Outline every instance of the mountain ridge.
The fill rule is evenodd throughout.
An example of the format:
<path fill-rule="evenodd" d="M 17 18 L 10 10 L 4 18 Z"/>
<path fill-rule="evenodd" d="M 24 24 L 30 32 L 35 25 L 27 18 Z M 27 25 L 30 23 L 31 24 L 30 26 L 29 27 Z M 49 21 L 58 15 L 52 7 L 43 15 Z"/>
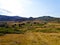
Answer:
<path fill-rule="evenodd" d="M 23 21 L 32 20 L 36 20 L 49 21 L 59 21 L 60 23 L 60 18 L 59 18 L 48 16 L 36 17 L 37 18 L 29 17 L 29 18 L 17 16 L 12 16 L 0 15 L 0 21 Z"/>

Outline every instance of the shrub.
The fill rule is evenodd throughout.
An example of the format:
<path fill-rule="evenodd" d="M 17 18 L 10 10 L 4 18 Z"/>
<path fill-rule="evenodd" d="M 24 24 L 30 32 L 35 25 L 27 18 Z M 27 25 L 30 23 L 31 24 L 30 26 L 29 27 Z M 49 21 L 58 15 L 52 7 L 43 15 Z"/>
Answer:
<path fill-rule="evenodd" d="M 0 33 L 0 36 L 6 35 L 4 33 Z"/>
<path fill-rule="evenodd" d="M 60 30 L 60 28 L 55 28 L 58 30 Z"/>

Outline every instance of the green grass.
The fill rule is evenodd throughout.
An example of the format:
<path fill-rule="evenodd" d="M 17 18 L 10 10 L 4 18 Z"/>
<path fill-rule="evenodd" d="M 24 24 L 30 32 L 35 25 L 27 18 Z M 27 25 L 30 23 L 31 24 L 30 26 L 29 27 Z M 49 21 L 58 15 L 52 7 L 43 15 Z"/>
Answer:
<path fill-rule="evenodd" d="M 23 34 L 25 32 L 23 30 L 19 30 L 15 28 L 8 28 L 0 27 L 0 35 L 9 34 Z"/>
<path fill-rule="evenodd" d="M 10 25 L 10 26 L 8 25 L 7 26 L 9 26 L 9 27 L 6 28 L 6 27 L 0 27 L 0 33 L 1 33 L 0 35 L 2 34 L 3 35 L 3 34 L 22 34 L 28 31 L 32 31 L 32 32 L 43 32 L 43 33 L 57 33 L 60 32 L 60 28 L 53 28 L 56 25 L 54 24 L 54 26 L 53 25 L 50 25 L 48 24 L 48 25 L 47 24 L 44 24 L 44 23 L 42 24 L 41 22 L 40 24 L 26 23 L 24 25 L 21 25 L 22 27 L 19 27 L 18 24 L 17 25 L 15 25 L 15 27 L 13 27 Z M 36 30 L 37 27 L 41 28 L 40 30 Z M 44 26 L 46 26 L 47 25 L 46 29 Z M 51 26 L 49 27 L 49 26 Z M 51 28 L 50 28 L 51 27 Z"/>
<path fill-rule="evenodd" d="M 36 30 L 36 32 L 40 32 L 47 33 L 60 33 L 60 30 L 54 28 L 50 28 L 48 29 L 47 27 L 46 29 Z"/>

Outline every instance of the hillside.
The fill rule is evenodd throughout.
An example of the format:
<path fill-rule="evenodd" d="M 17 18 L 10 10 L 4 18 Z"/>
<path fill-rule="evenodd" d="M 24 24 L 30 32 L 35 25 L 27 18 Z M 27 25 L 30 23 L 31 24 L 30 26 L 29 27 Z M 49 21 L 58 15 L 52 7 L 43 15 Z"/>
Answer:
<path fill-rule="evenodd" d="M 51 17 L 49 16 L 45 16 L 36 18 L 30 17 L 31 18 L 26 18 L 15 16 L 10 17 L 12 16 L 0 16 L 0 45 L 60 45 L 60 18 Z"/>
<path fill-rule="evenodd" d="M 7 22 L 3 22 L 1 23 L 0 21 L 0 45 L 60 45 L 60 23 L 56 22 L 46 22 L 48 23 L 36 20 L 32 21 L 34 20 L 30 21 L 26 21 L 20 22 L 9 22 L 5 23 Z"/>
<path fill-rule="evenodd" d="M 49 21 L 60 22 L 60 18 L 53 17 L 49 16 L 44 16 L 35 18 L 31 17 L 29 18 L 16 16 L 10 16 L 0 15 L 0 21 L 21 21 L 19 22 L 23 21 L 34 20 L 47 21 L 48 22 Z"/>
<path fill-rule="evenodd" d="M 14 21 L 18 19 L 21 19 L 23 17 L 14 16 L 10 16 L 0 15 L 0 21 Z"/>

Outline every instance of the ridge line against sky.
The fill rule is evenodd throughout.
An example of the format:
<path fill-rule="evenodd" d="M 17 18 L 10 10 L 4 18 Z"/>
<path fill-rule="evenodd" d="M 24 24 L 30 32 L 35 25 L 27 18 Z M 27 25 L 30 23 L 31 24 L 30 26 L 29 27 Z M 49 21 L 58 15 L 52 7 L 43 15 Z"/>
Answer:
<path fill-rule="evenodd" d="M 34 17 L 45 16 L 49 16 L 60 17 L 60 0 L 0 0 L 0 14 L 3 14 L 11 16 L 16 16 L 29 17 Z M 3 9 L 3 10 L 2 11 L 2 9 Z M 9 14 L 9 12 L 10 12 L 10 13 Z"/>

